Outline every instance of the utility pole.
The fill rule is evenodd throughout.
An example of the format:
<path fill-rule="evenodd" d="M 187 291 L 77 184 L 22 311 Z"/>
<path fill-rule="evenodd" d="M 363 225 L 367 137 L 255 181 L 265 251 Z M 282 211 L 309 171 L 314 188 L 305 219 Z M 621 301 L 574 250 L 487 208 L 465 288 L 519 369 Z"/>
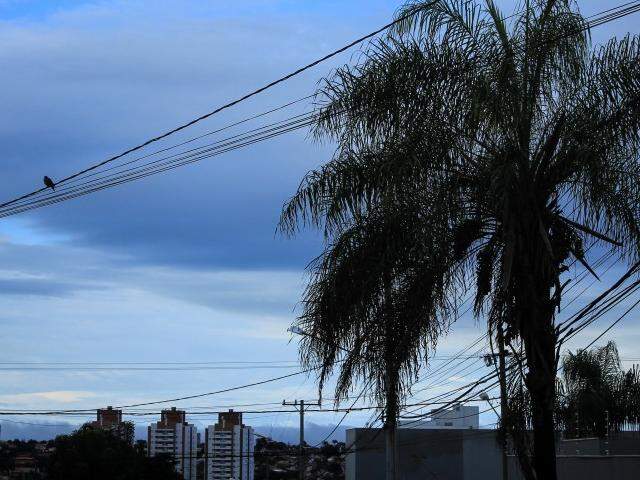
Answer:
<path fill-rule="evenodd" d="M 500 390 L 501 414 L 498 416 L 502 424 L 502 480 L 508 480 L 508 458 L 507 454 L 508 448 L 507 430 L 506 425 L 508 421 L 508 400 L 507 395 L 505 357 L 509 355 L 504 348 L 504 334 L 502 326 L 499 322 L 497 328 L 498 353 L 488 354 L 484 356 L 485 366 L 497 365 L 499 378 Z M 490 401 L 488 395 L 484 394 L 494 412 L 498 415 Z"/>
<path fill-rule="evenodd" d="M 282 406 L 293 406 L 298 410 L 300 418 L 299 441 L 298 467 L 299 473 L 299 480 L 304 480 L 304 468 L 306 464 L 306 460 L 304 446 L 304 416 L 305 408 L 311 406 L 321 406 L 321 401 L 309 403 L 302 400 L 295 400 L 292 402 L 288 402 L 283 399 Z"/>
<path fill-rule="evenodd" d="M 502 462 L 503 480 L 509 480 L 507 451 L 508 447 L 507 436 L 507 429 L 506 425 L 510 420 L 507 411 L 508 413 L 506 378 L 504 338 L 504 334 L 502 325 L 499 321 L 497 326 L 498 340 L 499 371 L 501 410 L 503 428 L 502 449 Z"/>

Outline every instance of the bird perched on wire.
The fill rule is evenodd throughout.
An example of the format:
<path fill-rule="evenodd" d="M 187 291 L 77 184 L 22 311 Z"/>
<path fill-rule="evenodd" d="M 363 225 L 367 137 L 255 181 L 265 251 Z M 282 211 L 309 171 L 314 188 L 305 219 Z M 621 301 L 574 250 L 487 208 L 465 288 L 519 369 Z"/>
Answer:
<path fill-rule="evenodd" d="M 46 187 L 49 188 L 50 188 L 55 191 L 55 184 L 51 178 L 47 176 L 44 176 L 43 180 Z"/>

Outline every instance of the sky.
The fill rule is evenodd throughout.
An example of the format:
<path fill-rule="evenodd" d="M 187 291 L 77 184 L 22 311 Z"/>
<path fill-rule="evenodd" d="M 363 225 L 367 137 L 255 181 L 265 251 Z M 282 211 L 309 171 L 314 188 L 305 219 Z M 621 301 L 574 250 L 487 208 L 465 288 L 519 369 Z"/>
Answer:
<path fill-rule="evenodd" d="M 304 232 L 291 240 L 276 233 L 279 212 L 306 172 L 330 159 L 334 146 L 310 139 L 307 131 L 300 131 L 195 164 L 75 200 L 0 220 L 0 409 L 71 409 L 133 404 L 211 392 L 297 371 L 297 340 L 286 331 L 298 314 L 306 266 L 320 251 L 323 239 L 315 232 Z M 401 3 L 381 0 L 317 1 L 308 0 L 178 1 L 56 1 L 0 0 L 0 168 L 2 201 L 39 187 L 43 174 L 58 179 L 208 111 L 301 66 L 388 22 Z M 358 50 L 353 50 L 169 139 L 168 146 L 313 93 L 319 81 L 339 65 L 352 61 Z M 225 406 L 318 398 L 314 378 L 302 376 L 255 387 L 146 409 L 152 413 L 172 404 L 192 411 L 221 409 Z M 17 436 L 44 438 L 73 427 L 89 417 L 15 417 L 2 419 L 2 438 Z M 466 317 L 453 326 L 436 353 L 435 365 L 482 334 L 484 325 Z M 245 415 L 245 420 L 268 434 L 292 440 L 298 418 L 293 412 Z M 640 325 L 633 315 L 602 340 L 616 339 L 624 359 L 640 358 Z M 232 134 L 307 111 L 312 106 L 306 101 L 224 134 Z M 341 415 L 309 414 L 311 440 L 322 438 Z M 638 31 L 631 18 L 594 31 L 594 41 Z M 443 379 L 445 389 L 469 382 L 476 367 Z M 579 2 L 586 15 L 604 8 L 603 2 Z M 362 425 L 370 415 L 353 413 L 343 425 Z M 603 328 L 604 322 L 575 340 L 577 346 Z M 159 370 L 161 361 L 181 363 L 180 370 Z M 603 284 L 595 284 L 576 305 L 596 294 Z M 214 417 L 194 416 L 196 425 L 210 424 Z M 157 416 L 135 417 L 139 429 Z M 481 419 L 488 426 L 496 419 L 487 411 Z M 113 369 L 98 370 L 96 364 L 108 362 Z M 621 267 L 613 267 L 606 278 L 613 278 Z M 511 2 L 502 2 L 506 12 L 512 12 Z M 199 362 L 197 370 L 184 364 Z"/>

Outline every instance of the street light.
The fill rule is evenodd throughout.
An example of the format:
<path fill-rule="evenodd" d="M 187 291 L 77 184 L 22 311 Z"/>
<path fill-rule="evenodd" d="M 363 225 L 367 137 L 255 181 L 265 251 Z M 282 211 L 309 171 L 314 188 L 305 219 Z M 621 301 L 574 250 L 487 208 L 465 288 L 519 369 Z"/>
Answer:
<path fill-rule="evenodd" d="M 491 399 L 486 392 L 482 391 L 484 392 L 480 392 L 479 396 L 480 400 L 487 402 L 490 406 L 499 419 L 501 419 L 500 415 L 495 408 L 492 402 L 491 403 Z"/>

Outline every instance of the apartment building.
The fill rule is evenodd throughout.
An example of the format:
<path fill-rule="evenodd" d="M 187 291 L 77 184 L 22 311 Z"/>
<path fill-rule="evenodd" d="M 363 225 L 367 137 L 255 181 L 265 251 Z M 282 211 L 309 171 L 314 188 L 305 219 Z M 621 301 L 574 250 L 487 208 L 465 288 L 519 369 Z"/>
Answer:
<path fill-rule="evenodd" d="M 133 444 L 134 440 L 134 428 L 132 422 L 122 422 L 122 411 L 109 406 L 105 409 L 97 409 L 97 420 L 90 424 L 95 428 L 99 428 L 110 431 L 115 435 L 128 442 Z"/>
<path fill-rule="evenodd" d="M 160 455 L 166 455 L 171 456 L 175 463 L 176 471 L 183 476 L 184 480 L 196 480 L 197 464 L 198 439 L 197 428 L 187 422 L 185 412 L 174 407 L 161 412 L 161 420 L 149 426 L 147 443 L 148 455 L 152 457 Z"/>
<path fill-rule="evenodd" d="M 252 428 L 242 423 L 242 413 L 229 410 L 229 412 L 220 413 L 217 424 L 207 427 L 205 435 L 205 480 L 254 480 L 254 433 Z"/>
<path fill-rule="evenodd" d="M 459 404 L 457 404 L 452 407 L 447 409 L 438 409 L 432 410 L 429 417 L 425 420 L 418 421 L 412 420 L 399 423 L 399 428 L 430 429 L 479 429 L 479 407 Z"/>

